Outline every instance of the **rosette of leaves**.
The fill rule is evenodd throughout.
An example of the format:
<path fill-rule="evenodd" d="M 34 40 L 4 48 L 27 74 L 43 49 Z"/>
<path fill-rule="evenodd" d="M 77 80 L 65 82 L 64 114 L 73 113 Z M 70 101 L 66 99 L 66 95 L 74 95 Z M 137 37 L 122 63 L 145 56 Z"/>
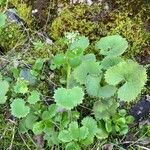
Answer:
<path fill-rule="evenodd" d="M 7 98 L 7 96 L 6 95 L 9 89 L 9 84 L 6 80 L 2 80 L 2 77 L 0 73 L 0 104 L 4 104 L 6 102 Z"/>
<path fill-rule="evenodd" d="M 146 69 L 142 66 L 135 62 L 130 60 L 129 60 L 122 62 L 108 69 L 105 74 L 105 78 L 106 82 L 110 85 L 117 86 L 118 84 L 119 88 L 117 92 L 119 100 L 120 99 L 128 102 L 134 100 L 140 93 L 144 86 L 147 80 L 147 78 Z M 120 85 L 122 86 L 119 86 Z"/>
<path fill-rule="evenodd" d="M 77 105 L 81 104 L 84 97 L 84 93 L 82 89 L 83 88 L 78 87 L 74 87 L 70 89 L 63 88 L 59 88 L 56 90 L 55 91 L 54 97 L 56 104 L 60 107 L 65 109 L 70 110 L 77 106 Z"/>
<path fill-rule="evenodd" d="M 114 35 L 110 36 L 107 36 L 102 38 L 97 42 L 95 48 L 96 46 L 96 49 L 100 50 L 100 54 L 104 55 L 108 57 L 114 57 L 119 56 L 125 52 L 125 51 L 128 47 L 128 43 L 125 38 L 123 38 L 119 35 Z"/>
<path fill-rule="evenodd" d="M 77 122 L 74 122 L 76 121 L 70 123 L 69 126 L 68 130 L 64 130 L 60 131 L 59 135 L 58 136 L 59 140 L 63 142 L 64 143 L 69 143 L 66 146 L 66 148 L 73 143 L 74 147 L 76 146 L 80 149 L 81 149 L 79 144 L 80 143 L 83 145 L 81 146 L 85 145 L 86 146 L 92 143 L 94 139 L 94 137 L 96 134 L 98 130 L 97 123 L 92 117 L 87 117 L 82 120 L 82 125 L 83 126 L 79 127 Z"/>
<path fill-rule="evenodd" d="M 128 115 L 127 114 L 126 110 L 122 109 L 123 110 L 119 110 L 119 112 L 118 112 L 114 115 L 113 115 L 112 119 L 110 119 L 104 120 L 105 128 L 108 133 L 114 133 L 114 134 L 116 133 L 120 135 L 124 135 L 127 134 L 129 129 L 128 124 L 133 123 L 134 119 L 132 116 Z"/>
<path fill-rule="evenodd" d="M 99 101 L 98 101 L 94 103 L 93 110 L 95 117 L 97 120 L 104 119 L 104 120 L 108 119 L 116 113 L 117 109 L 119 106 L 119 104 L 115 101 L 117 100 L 111 99 L 107 99 Z"/>

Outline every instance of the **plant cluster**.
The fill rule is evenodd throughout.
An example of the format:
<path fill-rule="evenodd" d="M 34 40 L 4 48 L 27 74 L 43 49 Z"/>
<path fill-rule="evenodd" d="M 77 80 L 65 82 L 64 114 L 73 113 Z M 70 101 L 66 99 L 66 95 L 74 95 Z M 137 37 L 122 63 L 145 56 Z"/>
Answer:
<path fill-rule="evenodd" d="M 141 92 L 147 80 L 146 69 L 134 61 L 129 59 L 124 59 L 121 55 L 128 49 L 128 43 L 125 38 L 124 38 L 119 35 L 113 35 L 101 38 L 96 44 L 95 48 L 103 59 L 101 60 L 97 59 L 93 53 L 84 54 L 90 43 L 88 38 L 75 33 L 66 33 L 65 41 L 68 46 L 67 50 L 63 53 L 57 53 L 50 62 L 50 70 L 58 70 L 61 72 L 60 85 L 54 91 L 52 104 L 48 105 L 49 106 L 44 105 L 43 96 L 40 91 L 36 89 L 38 81 L 41 80 L 41 76 L 44 63 L 50 60 L 38 59 L 30 69 L 12 68 L 12 71 L 14 78 L 10 80 L 9 78 L 0 77 L 0 103 L 3 104 L 8 100 L 10 101 L 10 111 L 13 116 L 19 119 L 19 124 L 20 132 L 25 133 L 31 130 L 36 135 L 42 134 L 50 147 L 57 146 L 67 150 L 79 150 L 83 148 L 86 148 L 94 142 L 94 139 L 102 140 L 107 138 L 111 135 L 126 135 L 129 129 L 127 125 L 133 122 L 133 117 L 129 115 L 126 110 L 119 108 L 119 102 L 122 101 L 129 103 L 135 100 Z M 83 115 L 79 108 L 86 103 L 90 103 L 92 108 L 85 108 L 90 110 L 91 115 L 87 114 Z"/>

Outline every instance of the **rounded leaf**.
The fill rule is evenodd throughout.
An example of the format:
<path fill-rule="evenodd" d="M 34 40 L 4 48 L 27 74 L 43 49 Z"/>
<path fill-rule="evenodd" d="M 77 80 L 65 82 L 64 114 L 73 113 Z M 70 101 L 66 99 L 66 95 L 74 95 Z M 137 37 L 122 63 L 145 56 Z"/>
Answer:
<path fill-rule="evenodd" d="M 80 146 L 76 143 L 72 142 L 71 142 L 67 144 L 65 150 L 81 150 Z"/>
<path fill-rule="evenodd" d="M 82 89 L 83 88 L 77 87 L 75 87 L 71 89 L 61 88 L 59 88 L 55 91 L 54 98 L 57 105 L 68 110 L 70 110 L 77 106 L 77 105 L 81 104 L 84 97 L 84 93 Z"/>
<path fill-rule="evenodd" d="M 120 57 L 105 57 L 101 62 L 101 64 L 102 68 L 106 70 L 111 67 L 117 65 L 119 63 L 125 61 Z"/>
<path fill-rule="evenodd" d="M 73 73 L 75 80 L 81 84 L 85 84 L 86 83 L 86 79 L 88 75 L 99 75 L 101 71 L 101 66 L 100 68 L 99 62 L 91 61 L 85 61 L 77 67 L 74 71 Z"/>
<path fill-rule="evenodd" d="M 128 47 L 128 43 L 125 38 L 123 38 L 119 35 L 113 35 L 111 36 L 107 36 L 102 38 L 98 41 L 96 45 L 96 49 L 99 49 L 100 50 L 100 54 L 105 55 L 110 57 L 115 56 L 119 56 L 125 52 L 125 51 Z"/>
<path fill-rule="evenodd" d="M 34 104 L 39 101 L 40 101 L 40 93 L 38 91 L 34 90 L 35 91 L 32 91 L 30 96 L 28 97 L 28 101 L 30 104 Z"/>
<path fill-rule="evenodd" d="M 140 93 L 144 86 L 147 80 L 147 78 L 146 69 L 137 63 L 133 61 L 129 60 L 128 61 L 119 63 L 119 64 L 110 68 L 106 71 L 105 78 L 106 82 L 111 85 L 117 85 L 121 83 L 122 82 L 124 82 L 124 84 L 119 88 L 118 93 L 118 98 L 125 101 L 131 101 L 135 99 Z"/>
<path fill-rule="evenodd" d="M 30 110 L 30 108 L 29 107 L 25 105 L 25 101 L 22 99 L 18 99 L 20 98 L 16 99 L 12 102 L 10 106 L 11 106 L 11 111 L 12 115 L 18 118 L 26 117 Z"/>
<path fill-rule="evenodd" d="M 79 137 L 79 132 L 78 123 L 76 122 L 71 122 L 69 125 L 69 131 L 70 135 L 74 141 L 75 140 L 78 141 Z"/>
<path fill-rule="evenodd" d="M 69 50 L 81 49 L 83 52 L 89 45 L 89 41 L 87 37 L 81 36 L 70 45 Z"/>
<path fill-rule="evenodd" d="M 65 143 L 68 142 L 72 141 L 72 137 L 70 136 L 69 131 L 65 130 L 64 130 L 60 131 L 60 132 L 58 136 L 59 140 L 60 140 Z"/>
<path fill-rule="evenodd" d="M 45 126 L 43 121 L 39 121 L 41 122 L 36 122 L 33 126 L 33 131 L 35 135 L 38 135 L 42 133 L 44 129 Z"/>
<path fill-rule="evenodd" d="M 91 117 L 87 117 L 82 120 L 82 125 L 88 128 L 89 134 L 92 136 L 96 135 L 98 127 L 97 129 L 97 122 Z"/>

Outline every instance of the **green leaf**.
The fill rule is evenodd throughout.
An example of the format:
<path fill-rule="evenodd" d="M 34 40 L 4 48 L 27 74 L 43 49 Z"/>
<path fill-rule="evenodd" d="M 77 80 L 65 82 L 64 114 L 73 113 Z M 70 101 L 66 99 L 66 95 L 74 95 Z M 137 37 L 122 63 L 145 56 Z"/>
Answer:
<path fill-rule="evenodd" d="M 86 83 L 86 79 L 88 75 L 99 75 L 101 72 L 101 68 L 99 64 L 99 62 L 89 61 L 85 61 L 76 68 L 75 69 L 73 73 L 75 80 L 81 84 L 85 84 Z"/>
<path fill-rule="evenodd" d="M 79 140 L 85 140 L 87 137 L 89 133 L 88 128 L 84 126 L 80 128 L 79 129 Z"/>
<path fill-rule="evenodd" d="M 24 94 L 28 92 L 28 85 L 27 81 L 19 79 L 14 87 L 14 91 L 15 93 L 19 93 Z"/>
<path fill-rule="evenodd" d="M 102 129 L 103 128 L 98 128 L 97 132 L 96 137 L 101 140 L 104 139 L 108 138 L 109 135 L 106 130 Z"/>
<path fill-rule="evenodd" d="M 54 64 L 52 65 L 57 65 L 55 66 L 60 67 L 62 64 L 63 66 L 66 61 L 66 57 L 65 54 L 61 53 L 60 54 L 56 54 L 53 59 L 52 63 Z"/>
<path fill-rule="evenodd" d="M 110 99 L 106 100 L 103 100 L 95 102 L 93 108 L 94 114 L 97 120 L 106 119 L 108 119 L 115 114 L 117 109 L 119 105 L 114 99 Z"/>
<path fill-rule="evenodd" d="M 83 56 L 82 61 L 91 61 L 95 62 L 96 60 L 96 56 L 92 53 L 88 54 L 87 54 Z"/>
<path fill-rule="evenodd" d="M 98 125 L 98 129 L 97 132 L 96 137 L 101 140 L 104 139 L 108 138 L 109 134 L 106 130 L 105 125 L 106 124 L 102 121 L 99 121 Z"/>
<path fill-rule="evenodd" d="M 38 118 L 37 116 L 32 113 L 30 113 L 26 116 L 25 120 L 25 124 L 23 125 L 25 125 L 27 129 L 33 129 L 33 126 L 36 122 Z"/>
<path fill-rule="evenodd" d="M 71 89 L 59 88 L 56 90 L 55 91 L 54 98 L 57 105 L 68 110 L 70 110 L 77 106 L 77 105 L 81 104 L 84 97 L 84 93 L 82 89 L 83 88 L 77 87 L 75 87 Z"/>
<path fill-rule="evenodd" d="M 128 133 L 128 129 L 129 130 L 127 125 L 124 125 L 123 127 L 122 125 L 119 133 L 120 135 L 124 135 Z"/>
<path fill-rule="evenodd" d="M 91 96 L 96 97 L 98 97 L 99 92 L 100 88 L 100 84 L 101 76 L 94 76 L 88 75 L 86 81 L 86 85 L 85 83 L 87 93 Z"/>
<path fill-rule="evenodd" d="M 58 136 L 59 140 L 60 140 L 65 143 L 68 142 L 72 141 L 72 137 L 70 136 L 69 131 L 65 130 L 64 130 L 60 131 L 60 132 Z"/>
<path fill-rule="evenodd" d="M 101 87 L 100 84 L 101 76 L 92 76 L 88 75 L 86 81 L 86 85 L 85 83 L 87 93 L 91 96 L 96 97 L 108 98 L 114 95 L 117 89 L 116 87 L 109 85 L 108 85 Z"/>
<path fill-rule="evenodd" d="M 41 58 L 37 59 L 34 65 L 33 66 L 33 70 L 39 71 L 42 70 L 44 61 L 44 59 L 39 59 Z"/>
<path fill-rule="evenodd" d="M 17 67 L 13 67 L 12 69 L 11 67 L 11 72 L 13 73 L 13 77 L 17 79 L 19 76 L 20 71 Z"/>
<path fill-rule="evenodd" d="M 34 90 L 35 91 L 32 91 L 30 96 L 28 97 L 28 101 L 30 104 L 34 104 L 38 102 L 39 100 L 40 102 L 40 93 L 38 91 Z"/>
<path fill-rule="evenodd" d="M 26 127 L 25 122 L 25 118 L 24 118 L 20 120 L 19 121 L 19 127 L 18 125 L 19 132 L 23 134 L 27 132 L 28 130 Z"/>
<path fill-rule="evenodd" d="M 88 135 L 86 139 L 82 141 L 81 140 L 81 144 L 87 146 L 94 143 L 94 136 Z"/>
<path fill-rule="evenodd" d="M 58 107 L 57 108 L 56 104 L 52 104 L 48 107 L 48 111 L 50 115 L 50 118 L 52 118 L 56 115 Z"/>
<path fill-rule="evenodd" d="M 121 109 L 120 111 L 119 109 L 119 115 L 123 117 L 126 116 L 127 112 L 125 109 Z"/>
<path fill-rule="evenodd" d="M 96 135 L 98 127 L 97 129 L 97 122 L 91 117 L 87 117 L 82 120 L 82 125 L 88 128 L 88 129 L 90 136 L 92 136 Z"/>
<path fill-rule="evenodd" d="M 72 142 L 71 142 L 67 144 L 65 150 L 81 150 L 80 146 L 76 143 Z"/>
<path fill-rule="evenodd" d="M 78 123 L 76 122 L 71 122 L 69 125 L 69 129 L 68 130 L 70 134 L 70 135 L 74 141 L 78 141 L 79 137 L 79 132 Z"/>
<path fill-rule="evenodd" d="M 55 116 L 57 113 L 58 106 L 57 108 L 56 104 L 52 104 L 48 107 L 48 111 L 44 111 L 42 114 L 42 119 L 47 120 L 45 119 L 49 119 L 49 120 L 54 117 L 55 117 Z"/>
<path fill-rule="evenodd" d="M 44 129 L 45 125 L 43 121 L 39 121 L 41 122 L 36 122 L 33 126 L 33 133 L 36 135 L 42 134 L 42 133 Z"/>
<path fill-rule="evenodd" d="M 98 96 L 104 98 L 111 98 L 109 97 L 114 96 L 115 92 L 116 94 L 117 88 L 115 86 L 107 85 L 102 87 L 99 89 L 99 91 Z"/>
<path fill-rule="evenodd" d="M 72 68 L 74 68 L 81 64 L 81 57 L 79 56 L 80 57 L 71 58 L 69 59 L 69 63 Z"/>
<path fill-rule="evenodd" d="M 30 110 L 30 108 L 29 107 L 25 105 L 25 101 L 24 100 L 20 98 L 19 100 L 19 98 L 14 100 L 13 101 L 10 106 L 11 106 L 11 114 L 16 117 L 19 118 L 26 117 Z"/>
<path fill-rule="evenodd" d="M 128 61 L 119 63 L 119 64 L 110 68 L 106 71 L 105 78 L 106 82 L 111 85 L 117 85 L 121 83 L 122 82 L 126 82 L 119 88 L 118 93 L 118 98 L 125 101 L 131 101 L 135 99 L 140 93 L 144 86 L 147 80 L 147 78 L 146 69 L 140 65 L 133 61 L 129 60 Z"/>
<path fill-rule="evenodd" d="M 128 124 L 133 123 L 134 119 L 134 117 L 130 115 L 126 117 L 126 123 Z"/>
<path fill-rule="evenodd" d="M 101 65 L 103 69 L 107 70 L 107 69 L 116 65 L 119 63 L 125 61 L 120 57 L 106 57 L 101 61 Z"/>
<path fill-rule="evenodd" d="M 122 126 L 125 124 L 126 124 L 126 119 L 123 117 L 120 118 L 116 120 L 117 125 Z"/>
<path fill-rule="evenodd" d="M 0 80 L 0 104 L 4 104 L 6 102 L 7 98 L 7 96 L 6 95 L 9 89 L 9 83 L 8 82 L 4 80 L 5 81 Z"/>
<path fill-rule="evenodd" d="M 125 52 L 125 51 L 128 47 L 128 43 L 125 38 L 123 38 L 119 35 L 113 35 L 111 36 L 107 36 L 102 38 L 98 41 L 96 45 L 96 49 L 99 49 L 100 50 L 100 54 L 105 55 L 109 57 L 119 56 Z"/>
<path fill-rule="evenodd" d="M 7 16 L 3 13 L 0 13 L 0 27 L 3 27 L 6 23 Z"/>
<path fill-rule="evenodd" d="M 83 52 L 89 45 L 89 41 L 87 37 L 81 36 L 79 38 L 72 43 L 68 49 L 69 49 L 70 52 L 70 50 L 81 49 Z"/>
<path fill-rule="evenodd" d="M 99 92 L 100 86 L 101 76 L 94 76 L 88 75 L 86 79 L 86 81 L 85 85 L 87 93 L 91 96 L 96 97 L 97 97 Z"/>
<path fill-rule="evenodd" d="M 105 125 L 106 130 L 109 134 L 111 132 L 113 128 L 112 129 L 112 124 L 111 120 L 106 120 Z"/>

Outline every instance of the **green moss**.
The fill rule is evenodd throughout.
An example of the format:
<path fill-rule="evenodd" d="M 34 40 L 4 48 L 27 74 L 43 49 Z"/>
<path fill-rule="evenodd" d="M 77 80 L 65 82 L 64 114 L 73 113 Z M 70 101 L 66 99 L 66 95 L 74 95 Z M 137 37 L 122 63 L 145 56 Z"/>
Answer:
<path fill-rule="evenodd" d="M 40 45 L 37 44 L 36 46 L 33 44 L 31 44 L 27 51 L 25 51 L 27 52 L 23 54 L 22 59 L 26 61 L 27 63 L 32 64 L 39 58 L 51 58 L 51 46 L 45 43 L 46 42 L 42 42 L 39 40 L 34 40 L 41 43 L 39 43 Z M 35 38 L 34 36 L 33 40 Z"/>
<path fill-rule="evenodd" d="M 51 36 L 54 40 L 58 40 L 59 38 L 63 36 L 64 32 L 68 32 L 77 31 L 81 34 L 82 34 L 90 38 L 91 42 L 94 41 L 103 36 L 113 34 L 119 34 L 125 37 L 128 41 L 130 45 L 128 50 L 126 54 L 126 56 L 131 57 L 136 56 L 136 55 L 141 53 L 142 52 L 142 48 L 147 46 L 149 40 L 150 35 L 146 30 L 144 26 L 144 20 L 148 19 L 148 13 L 147 15 L 143 17 L 147 7 L 147 3 L 145 6 L 145 3 L 138 2 L 138 7 L 142 8 L 139 12 L 134 12 L 133 8 L 134 0 L 129 6 L 129 2 L 128 4 L 121 0 L 120 0 L 120 4 L 118 0 L 115 5 L 117 5 L 115 10 L 112 9 L 109 13 L 107 13 L 102 9 L 102 5 L 99 5 L 95 4 L 91 6 L 83 5 L 84 4 L 70 6 L 63 9 L 63 10 L 59 15 L 53 22 L 50 28 L 50 32 Z M 122 4 L 121 6 L 119 5 Z"/>
<path fill-rule="evenodd" d="M 32 27 L 33 20 L 32 13 L 32 8 L 30 4 L 29 6 L 28 0 L 21 0 L 23 1 L 17 0 L 11 0 L 9 1 L 12 6 L 13 4 L 13 8 L 14 6 L 17 11 L 17 15 L 18 13 L 19 17 L 23 19 L 28 26 Z"/>
<path fill-rule="evenodd" d="M 24 30 L 23 32 L 21 28 L 19 28 L 21 27 L 15 24 L 11 24 L 9 23 L 5 26 L 7 27 L 1 28 L 0 29 L 0 45 L 2 48 L 2 52 L 4 52 L 4 53 L 11 50 L 12 49 L 16 49 L 23 45 L 24 44 L 26 40 L 26 35 Z"/>
<path fill-rule="evenodd" d="M 119 34 L 126 38 L 128 40 L 129 44 L 129 48 L 126 54 L 130 57 L 135 56 L 138 54 L 142 53 L 142 49 L 149 44 L 148 43 L 148 42 L 150 38 L 150 33 L 147 32 L 144 26 L 144 24 L 142 20 L 140 15 L 136 15 L 138 16 L 134 17 L 135 18 L 129 17 L 129 13 L 125 12 L 112 12 L 114 13 L 109 15 L 111 15 L 111 22 L 108 22 L 107 26 L 108 28 L 108 34 Z"/>
<path fill-rule="evenodd" d="M 97 38 L 96 35 L 104 35 L 105 31 L 105 27 L 102 23 L 101 25 L 102 27 L 99 26 L 93 21 L 95 16 L 101 12 L 101 6 L 99 5 L 92 5 L 91 7 L 87 5 L 81 4 L 80 5 L 76 5 L 65 7 L 61 13 L 59 15 L 53 22 L 50 28 L 50 34 L 56 41 L 59 37 L 63 36 L 64 32 L 68 32 L 77 31 L 81 34 L 82 34 L 88 37 L 92 40 Z M 101 30 L 102 29 L 104 30 Z"/>

